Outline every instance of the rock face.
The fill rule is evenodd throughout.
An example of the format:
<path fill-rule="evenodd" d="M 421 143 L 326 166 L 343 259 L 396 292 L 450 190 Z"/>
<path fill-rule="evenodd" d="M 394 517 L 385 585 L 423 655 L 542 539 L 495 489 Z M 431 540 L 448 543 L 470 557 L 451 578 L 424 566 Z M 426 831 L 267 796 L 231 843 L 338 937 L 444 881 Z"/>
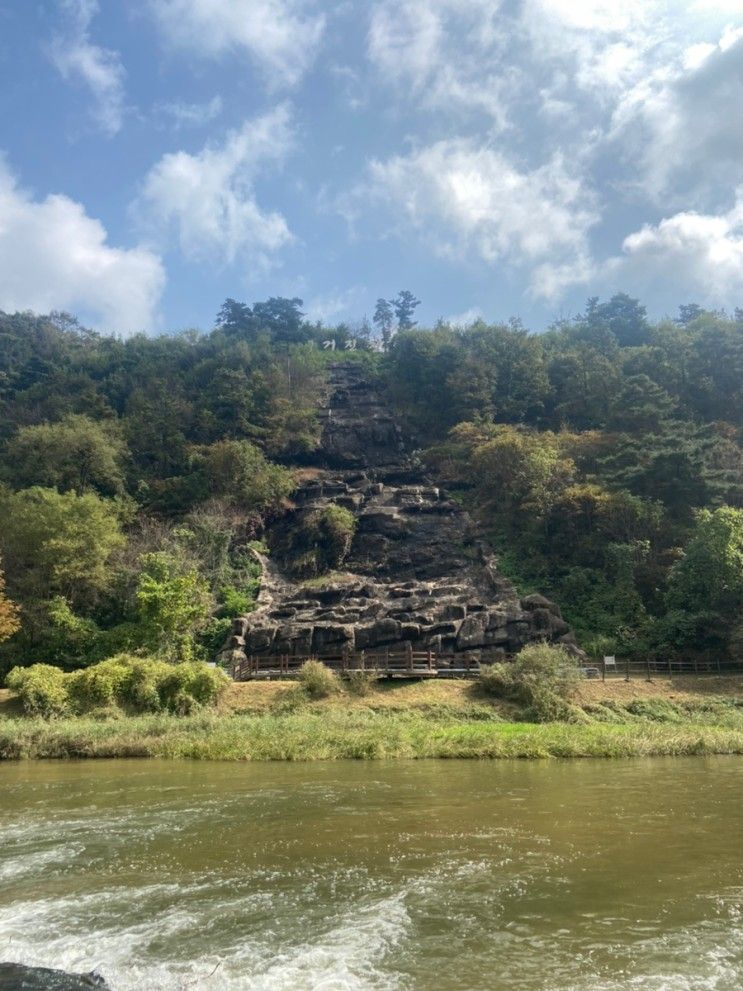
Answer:
<path fill-rule="evenodd" d="M 36 967 L 30 967 L 14 963 L 0 963 L 0 991 L 86 991 L 86 989 L 96 988 L 100 991 L 107 991 L 108 986 L 100 975 L 94 973 L 82 975 L 68 974 L 62 971 Z"/>
<path fill-rule="evenodd" d="M 357 365 L 349 363 L 333 367 L 317 471 L 312 471 L 295 496 L 296 507 L 267 534 L 272 555 L 263 561 L 264 579 L 257 611 L 236 620 L 229 648 L 236 660 L 248 655 L 336 656 L 346 651 L 392 648 L 432 649 L 453 659 L 493 661 L 514 653 L 531 640 L 559 642 L 574 650 L 575 641 L 557 606 L 537 594 L 520 599 L 512 585 L 498 573 L 496 558 L 479 537 L 471 520 L 458 504 L 432 484 L 414 458 L 406 453 L 404 439 L 391 411 Z M 306 519 L 332 505 L 344 507 L 354 515 L 357 524 L 350 548 L 337 573 L 322 581 L 291 581 L 293 537 Z"/>

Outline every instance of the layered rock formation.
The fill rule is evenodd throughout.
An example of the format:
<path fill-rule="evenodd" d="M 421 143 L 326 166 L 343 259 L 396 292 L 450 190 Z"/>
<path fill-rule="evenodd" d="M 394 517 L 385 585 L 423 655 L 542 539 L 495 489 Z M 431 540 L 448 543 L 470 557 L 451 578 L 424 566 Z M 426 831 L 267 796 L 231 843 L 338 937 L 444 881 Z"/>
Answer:
<path fill-rule="evenodd" d="M 316 470 L 310 471 L 295 496 L 296 507 L 271 528 L 267 539 L 272 552 L 264 562 L 264 580 L 257 611 L 236 620 L 230 647 L 237 659 L 245 655 L 329 656 L 380 648 L 434 649 L 441 656 L 439 664 L 456 666 L 457 659 L 493 661 L 514 653 L 529 641 L 542 640 L 564 643 L 572 649 L 575 642 L 557 606 L 537 594 L 520 598 L 511 584 L 498 573 L 497 562 L 458 503 L 432 484 L 406 445 L 391 410 L 357 364 L 347 363 L 333 367 Z M 330 506 L 342 507 L 355 517 L 355 533 L 338 572 L 306 582 L 291 577 L 296 564 L 296 535 Z"/>

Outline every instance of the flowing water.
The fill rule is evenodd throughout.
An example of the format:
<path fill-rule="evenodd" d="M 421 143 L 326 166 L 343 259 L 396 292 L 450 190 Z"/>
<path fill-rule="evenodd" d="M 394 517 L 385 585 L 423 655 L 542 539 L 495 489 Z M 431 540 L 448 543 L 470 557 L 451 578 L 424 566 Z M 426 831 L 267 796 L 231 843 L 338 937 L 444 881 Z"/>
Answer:
<path fill-rule="evenodd" d="M 625 991 L 732 991 L 743 985 L 743 763 L 737 758 L 557 763 L 471 762 L 259 764 L 148 762 L 26 763 L 0 766 L 0 959 L 81 971 L 99 967 L 114 991 L 196 988 L 253 991 L 375 989 L 490 991 Z"/>

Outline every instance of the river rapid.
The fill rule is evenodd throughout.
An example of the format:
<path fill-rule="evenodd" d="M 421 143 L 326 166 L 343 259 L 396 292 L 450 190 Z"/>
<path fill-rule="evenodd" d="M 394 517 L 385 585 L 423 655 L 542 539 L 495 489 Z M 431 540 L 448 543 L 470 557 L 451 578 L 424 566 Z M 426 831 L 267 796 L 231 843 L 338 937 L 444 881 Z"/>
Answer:
<path fill-rule="evenodd" d="M 743 762 L 737 757 L 622 761 L 522 762 L 453 761 L 263 764 L 110 761 L 21 763 L 0 765 L 0 959 L 83 972 L 98 967 L 114 991 L 174 991 L 187 988 L 256 991 L 347 991 L 454 991 L 737 991 L 743 984 Z"/>

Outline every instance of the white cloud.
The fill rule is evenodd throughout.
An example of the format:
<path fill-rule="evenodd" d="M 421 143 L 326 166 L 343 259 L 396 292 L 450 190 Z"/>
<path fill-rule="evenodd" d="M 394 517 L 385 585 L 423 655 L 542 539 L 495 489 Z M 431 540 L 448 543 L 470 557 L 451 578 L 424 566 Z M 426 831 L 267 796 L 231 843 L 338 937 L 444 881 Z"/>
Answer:
<path fill-rule="evenodd" d="M 743 117 L 740 112 L 743 101 L 743 30 L 727 27 L 717 43 L 696 43 L 685 48 L 674 62 L 661 65 L 627 92 L 615 111 L 611 136 L 628 159 L 640 164 L 640 180 L 648 194 L 658 197 L 670 191 L 704 189 L 721 180 L 736 180 L 740 175 L 740 162 L 743 155 Z"/>
<path fill-rule="evenodd" d="M 622 256 L 610 260 L 605 267 L 604 277 L 612 280 L 615 285 L 650 294 L 656 299 L 665 299 L 671 307 L 677 304 L 680 290 L 690 297 L 713 306 L 727 305 L 733 307 L 743 304 L 743 186 L 738 191 L 732 210 L 720 215 L 680 212 L 653 225 L 648 224 L 624 239 Z"/>
<path fill-rule="evenodd" d="M 151 231 L 167 237 L 174 232 L 184 255 L 193 260 L 219 260 L 231 264 L 239 259 L 265 265 L 275 253 L 294 239 L 281 213 L 262 210 L 257 201 L 254 186 L 257 175 L 270 165 L 280 163 L 289 153 L 293 141 L 289 110 L 283 105 L 264 116 L 246 121 L 239 129 L 229 132 L 221 145 L 208 144 L 194 155 L 184 151 L 167 154 L 155 164 L 146 177 L 134 211 Z"/>
<path fill-rule="evenodd" d="M 324 16 L 313 11 L 315 5 L 307 0 L 148 0 L 168 44 L 189 50 L 206 57 L 216 57 L 235 52 L 245 52 L 258 64 L 272 86 L 292 86 L 297 84 L 315 60 L 325 26 Z"/>
<path fill-rule="evenodd" d="M 477 321 L 483 319 L 483 314 L 479 307 L 471 307 L 463 312 L 447 317 L 444 321 L 453 327 L 459 327 L 464 328 L 470 326 Z"/>
<path fill-rule="evenodd" d="M 361 286 L 354 286 L 347 290 L 335 289 L 328 293 L 313 298 L 306 304 L 306 312 L 308 319 L 326 324 L 336 321 L 344 317 L 349 318 L 357 312 L 358 306 L 362 300 L 366 290 Z"/>
<path fill-rule="evenodd" d="M 93 44 L 90 37 L 90 24 L 99 11 L 98 0 L 58 0 L 67 21 L 66 29 L 54 37 L 50 49 L 50 58 L 65 80 L 77 78 L 89 88 L 95 100 L 94 117 L 101 128 L 110 135 L 116 134 L 123 125 L 125 94 L 124 86 L 125 72 L 118 53 Z"/>
<path fill-rule="evenodd" d="M 475 110 L 487 113 L 499 127 L 507 126 L 507 111 L 512 92 L 520 86 L 521 74 L 515 65 L 505 60 L 504 53 L 513 39 L 505 29 L 499 0 L 378 0 L 371 9 L 367 45 L 367 56 L 383 78 L 423 103 L 429 107 Z"/>
<path fill-rule="evenodd" d="M 370 163 L 370 190 L 393 205 L 397 218 L 422 233 L 438 253 L 460 259 L 472 253 L 491 266 L 501 262 L 530 266 L 532 291 L 541 297 L 554 298 L 569 284 L 584 280 L 591 264 L 587 234 L 598 219 L 595 198 L 579 176 L 571 172 L 560 154 L 534 170 L 520 170 L 497 150 L 465 140 L 447 140 L 408 154 Z"/>
<path fill-rule="evenodd" d="M 203 126 L 219 117 L 223 110 L 223 102 L 221 96 L 217 95 L 208 101 L 192 103 L 182 102 L 163 103 L 156 105 L 155 112 L 170 119 L 176 128 Z"/>
<path fill-rule="evenodd" d="M 76 312 L 86 320 L 106 329 L 123 333 L 151 330 L 156 322 L 156 312 L 165 282 L 165 274 L 160 258 L 144 248 L 122 249 L 107 244 L 107 232 L 99 220 L 89 217 L 81 204 L 63 195 L 51 195 L 40 201 L 34 201 L 27 192 L 19 188 L 4 162 L 0 158 L 0 308 L 6 311 L 31 309 L 41 313 L 59 309 Z"/>

